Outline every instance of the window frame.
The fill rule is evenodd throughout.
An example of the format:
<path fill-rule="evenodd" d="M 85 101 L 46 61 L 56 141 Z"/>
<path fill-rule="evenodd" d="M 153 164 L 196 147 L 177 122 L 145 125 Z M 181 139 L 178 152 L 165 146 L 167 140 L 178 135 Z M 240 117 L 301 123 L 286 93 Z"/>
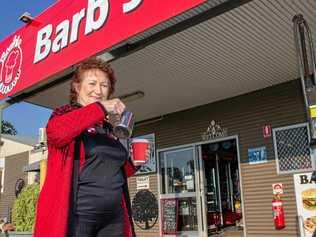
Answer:
<path fill-rule="evenodd" d="M 164 177 L 161 177 L 161 179 L 165 179 L 163 180 L 165 181 L 160 183 L 163 185 L 163 182 L 165 186 L 165 188 L 161 187 L 163 191 L 164 188 L 166 193 L 162 193 L 162 195 L 166 195 L 185 194 L 191 194 L 188 196 L 190 196 L 196 193 L 196 177 L 197 179 L 196 172 L 196 166 L 197 164 L 195 158 L 194 160 L 194 191 L 181 192 L 177 192 L 169 193 L 168 180 L 167 174 L 165 172 Z M 178 149 L 174 149 L 162 151 L 158 154 L 158 159 L 160 159 L 160 155 L 161 153 L 163 157 L 161 157 L 163 161 L 164 165 L 165 168 L 167 163 L 167 159 L 166 155 L 172 153 L 183 151 L 187 151 L 192 150 L 194 158 L 196 155 L 196 151 L 194 147 L 189 146 L 187 147 L 180 148 Z M 161 175 L 161 165 L 159 168 L 159 172 Z"/>

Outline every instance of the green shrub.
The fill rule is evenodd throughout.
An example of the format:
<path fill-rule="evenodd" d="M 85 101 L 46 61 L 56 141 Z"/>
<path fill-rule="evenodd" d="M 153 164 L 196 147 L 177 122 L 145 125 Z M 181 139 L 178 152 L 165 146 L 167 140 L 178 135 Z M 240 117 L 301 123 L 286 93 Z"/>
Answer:
<path fill-rule="evenodd" d="M 28 185 L 22 189 L 21 193 L 18 196 L 14 203 L 12 213 L 12 221 L 16 229 L 16 231 L 32 231 L 35 221 L 36 209 L 36 205 L 39 192 L 39 185 L 37 184 L 31 184 L 33 185 Z"/>

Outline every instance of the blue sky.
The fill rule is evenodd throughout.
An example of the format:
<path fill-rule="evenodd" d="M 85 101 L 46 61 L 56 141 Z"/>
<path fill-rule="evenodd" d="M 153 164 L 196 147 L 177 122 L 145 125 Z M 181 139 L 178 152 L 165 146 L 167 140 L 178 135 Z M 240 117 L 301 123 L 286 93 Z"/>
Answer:
<path fill-rule="evenodd" d="M 19 28 L 24 24 L 18 20 L 21 15 L 26 11 L 30 13 L 35 16 L 43 11 L 55 2 L 55 0 L 1 0 L 0 17 L 0 42 L 9 35 L 15 32 Z M 14 105 L 4 110 L 4 119 L 9 121 L 15 126 L 17 130 L 19 135 L 32 137 L 36 138 L 38 133 L 38 127 L 44 127 L 51 112 L 50 110 L 37 106 L 22 102 Z"/>

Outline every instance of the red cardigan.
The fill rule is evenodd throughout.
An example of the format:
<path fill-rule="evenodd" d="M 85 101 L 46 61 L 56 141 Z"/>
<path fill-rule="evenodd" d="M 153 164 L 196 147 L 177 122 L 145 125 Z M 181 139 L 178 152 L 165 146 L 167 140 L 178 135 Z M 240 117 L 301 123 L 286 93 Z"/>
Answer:
<path fill-rule="evenodd" d="M 39 196 L 37 206 L 36 222 L 34 232 L 34 237 L 66 237 L 69 217 L 70 199 L 74 157 L 74 150 L 75 138 L 83 131 L 97 123 L 105 119 L 106 114 L 102 105 L 98 103 L 94 103 L 80 108 L 71 105 L 67 105 L 57 109 L 53 113 L 47 124 L 48 159 L 46 179 Z M 133 237 L 131 217 L 128 215 L 126 199 L 122 197 L 121 205 L 124 211 L 124 237 Z M 134 174 L 136 168 L 127 160 L 124 165 L 125 178 Z M 84 165 L 85 156 L 83 143 L 80 144 L 80 166 Z"/>

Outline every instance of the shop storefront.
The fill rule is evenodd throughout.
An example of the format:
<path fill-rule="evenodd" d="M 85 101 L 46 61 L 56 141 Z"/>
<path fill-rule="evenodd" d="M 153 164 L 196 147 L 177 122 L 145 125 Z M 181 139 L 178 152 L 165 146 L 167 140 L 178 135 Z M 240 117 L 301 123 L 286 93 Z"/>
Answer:
<path fill-rule="evenodd" d="M 291 18 L 299 12 L 306 16 L 313 32 L 316 32 L 315 1 L 271 1 L 267 0 L 239 1 L 227 0 L 213 1 L 193 0 L 180 4 L 175 1 L 168 1 L 163 5 L 158 1 L 133 1 L 125 2 L 82 0 L 77 5 L 64 1 L 60 1 L 31 24 L 32 28 L 23 28 L 20 32 L 27 32 L 27 37 L 35 40 L 26 42 L 23 37 L 11 36 L 1 45 L 0 52 L 5 51 L 1 59 L 6 60 L 8 52 L 15 48 L 20 50 L 21 42 L 24 57 L 17 57 L 18 67 L 12 65 L 10 72 L 17 74 L 12 83 L 0 84 L 0 91 L 4 97 L 12 95 L 12 102 L 22 100 L 52 108 L 67 103 L 69 83 L 74 65 L 88 57 L 96 55 L 111 62 L 118 78 L 116 96 L 121 97 L 129 109 L 135 113 L 137 123 L 133 132 L 134 137 L 144 136 L 152 141 L 151 161 L 129 180 L 130 193 L 137 237 L 174 236 L 192 237 L 223 236 L 298 236 L 303 225 L 298 218 L 293 175 L 300 172 L 311 172 L 313 165 L 306 115 L 297 66 Z M 277 204 L 271 203 L 276 191 L 274 187 L 278 187 L 284 209 L 284 226 L 278 228 L 274 222 L 272 210 Z M 61 8 L 68 9 L 67 14 L 57 14 Z M 50 26 L 51 15 L 58 15 Z M 70 35 L 62 34 L 65 28 Z M 72 24 L 64 19 L 72 19 Z M 33 81 L 26 79 L 35 77 Z"/>
<path fill-rule="evenodd" d="M 298 228 L 293 177 L 293 173 L 310 171 L 312 167 L 312 162 L 307 141 L 308 135 L 300 89 L 299 81 L 295 80 L 291 82 L 272 87 L 245 95 L 180 112 L 171 114 L 158 121 L 137 127 L 135 136 L 143 134 L 155 134 L 157 163 L 157 173 L 140 174 L 129 181 L 132 197 L 141 190 L 137 189 L 138 177 L 148 177 L 148 185 L 145 189 L 155 194 L 159 205 L 159 217 L 154 226 L 146 230 L 136 227 L 139 236 L 171 236 L 175 233 L 179 236 L 215 236 L 219 234 L 226 236 L 258 236 L 263 233 L 270 236 L 299 236 Z M 284 206 L 286 227 L 282 229 L 276 229 L 273 222 L 272 207 L 273 190 L 272 185 L 276 183 L 282 183 L 284 192 L 281 196 Z M 273 128 L 267 137 L 264 129 L 267 124 Z M 294 145 L 293 150 L 282 150 L 284 145 Z M 301 157 L 294 165 L 288 159 L 296 159 Z M 234 109 L 229 105 L 235 105 Z"/>
<path fill-rule="evenodd" d="M 170 233 L 170 231 L 179 232 L 183 235 L 194 236 L 208 236 L 212 231 L 215 233 L 220 231 L 221 226 L 236 225 L 242 219 L 241 202 L 241 195 L 238 148 L 238 136 L 234 136 L 221 139 L 214 139 L 214 141 L 187 145 L 158 150 L 159 157 L 159 161 L 158 165 L 161 176 L 159 181 L 162 219 L 161 218 L 162 230 L 164 234 Z M 177 209 L 176 224 L 177 229 L 171 230 L 167 228 L 167 220 L 163 219 L 164 214 L 165 200 L 170 203 L 173 198 Z"/>

